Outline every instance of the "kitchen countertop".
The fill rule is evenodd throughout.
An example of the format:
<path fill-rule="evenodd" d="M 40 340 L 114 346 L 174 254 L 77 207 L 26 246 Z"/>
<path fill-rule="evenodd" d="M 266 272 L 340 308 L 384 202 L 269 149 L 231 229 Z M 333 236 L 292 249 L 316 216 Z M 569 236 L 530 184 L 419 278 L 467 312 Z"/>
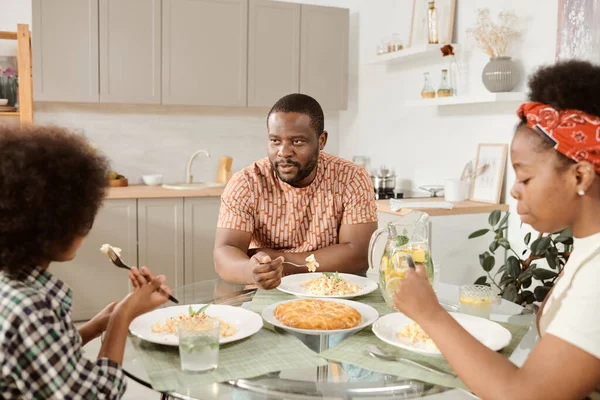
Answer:
<path fill-rule="evenodd" d="M 160 186 L 132 185 L 127 187 L 112 187 L 107 190 L 107 195 L 106 199 L 132 199 L 155 198 L 173 198 L 196 197 L 220 197 L 225 187 L 215 187 L 199 189 L 189 189 L 183 190 L 165 189 Z M 469 201 L 455 202 L 452 210 L 436 208 L 408 209 L 402 209 L 395 212 L 390 209 L 390 200 L 377 200 L 376 202 L 378 211 L 388 213 L 395 215 L 404 215 L 411 211 L 421 211 L 425 212 L 431 216 L 443 216 L 473 214 L 489 213 L 495 210 L 508 211 L 508 205 L 504 204 L 492 204 Z M 429 202 L 444 201 L 443 197 L 435 198 L 418 198 L 413 200 L 421 202 Z M 403 199 L 409 201 L 412 199 Z"/>
<path fill-rule="evenodd" d="M 182 190 L 170 189 L 166 189 L 159 186 L 133 185 L 125 187 L 108 187 L 106 199 L 132 199 L 155 198 L 172 198 L 195 197 L 220 197 L 225 187 L 213 187 L 198 189 L 186 189 Z"/>
<path fill-rule="evenodd" d="M 391 211 L 391 205 L 389 200 L 377 200 L 376 202 L 378 211 L 400 216 L 404 215 L 412 211 L 421 211 L 433 216 L 446 216 L 459 215 L 474 214 L 489 213 L 495 210 L 499 210 L 503 212 L 508 211 L 509 207 L 507 204 L 493 204 L 477 202 L 467 200 L 459 202 L 453 202 L 455 208 L 451 209 L 431 208 L 421 208 L 409 209 L 407 208 L 396 211 Z M 444 197 L 437 197 L 435 198 L 422 198 L 414 199 L 414 201 L 423 202 L 444 202 Z M 403 199 L 402 200 L 410 201 L 413 199 Z"/>

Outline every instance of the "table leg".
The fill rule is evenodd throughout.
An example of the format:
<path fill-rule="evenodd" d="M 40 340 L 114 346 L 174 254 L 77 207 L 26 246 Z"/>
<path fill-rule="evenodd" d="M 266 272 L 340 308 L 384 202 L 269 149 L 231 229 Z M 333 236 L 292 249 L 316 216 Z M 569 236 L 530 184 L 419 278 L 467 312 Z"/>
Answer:
<path fill-rule="evenodd" d="M 317 382 L 323 382 L 327 381 L 328 375 L 328 365 L 324 365 L 326 366 L 318 367 L 317 372 Z M 319 343 L 319 353 L 323 352 L 329 348 L 329 335 L 320 335 L 319 338 L 320 342 Z"/>

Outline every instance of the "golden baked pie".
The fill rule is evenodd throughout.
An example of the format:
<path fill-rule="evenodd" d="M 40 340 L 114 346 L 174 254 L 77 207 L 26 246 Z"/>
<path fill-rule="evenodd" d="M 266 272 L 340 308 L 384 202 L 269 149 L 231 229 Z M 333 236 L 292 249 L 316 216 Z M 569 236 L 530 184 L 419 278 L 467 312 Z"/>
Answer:
<path fill-rule="evenodd" d="M 338 302 L 313 299 L 303 299 L 278 305 L 274 312 L 275 317 L 285 325 L 299 329 L 318 330 L 329 330 L 348 329 L 357 326 L 361 321 L 361 315 L 357 310 L 350 306 Z"/>

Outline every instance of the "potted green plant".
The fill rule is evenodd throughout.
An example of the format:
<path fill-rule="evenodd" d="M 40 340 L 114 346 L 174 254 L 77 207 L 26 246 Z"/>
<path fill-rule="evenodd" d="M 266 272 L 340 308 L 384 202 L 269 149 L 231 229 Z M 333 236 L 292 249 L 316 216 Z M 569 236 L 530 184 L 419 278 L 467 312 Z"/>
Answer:
<path fill-rule="evenodd" d="M 573 233 L 568 229 L 548 234 L 539 233 L 537 239 L 531 241 L 532 233 L 527 233 L 524 238 L 524 242 L 527 247 L 520 255 L 515 251 L 507 239 L 508 221 L 510 213 L 503 214 L 497 210 L 490 214 L 488 220 L 490 228 L 480 229 L 469 235 L 469 240 L 491 234 L 492 239 L 487 251 L 479 255 L 480 264 L 486 274 L 477 279 L 475 283 L 489 286 L 493 285 L 504 299 L 522 305 L 529 305 L 537 301 L 543 301 L 563 269 L 571 253 L 573 242 Z M 500 248 L 504 248 L 509 254 L 504 263 L 493 273 L 496 261 L 494 254 Z M 538 268 L 538 263 L 545 260 L 549 268 Z M 539 285 L 530 290 L 535 281 L 539 281 Z"/>

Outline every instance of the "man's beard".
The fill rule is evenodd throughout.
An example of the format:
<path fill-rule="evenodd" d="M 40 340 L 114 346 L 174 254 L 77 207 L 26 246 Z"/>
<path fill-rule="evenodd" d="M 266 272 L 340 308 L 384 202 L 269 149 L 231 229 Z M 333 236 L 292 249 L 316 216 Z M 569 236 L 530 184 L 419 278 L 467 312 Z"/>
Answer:
<path fill-rule="evenodd" d="M 303 169 L 300 163 L 294 161 L 288 160 L 280 162 L 272 162 L 272 166 L 279 179 L 288 184 L 294 186 L 309 176 L 314 170 L 317 167 L 318 161 L 319 150 L 317 150 L 312 158 Z M 291 165 L 295 166 L 298 170 L 297 174 L 291 178 L 285 178 L 281 175 L 278 167 L 281 165 Z"/>

